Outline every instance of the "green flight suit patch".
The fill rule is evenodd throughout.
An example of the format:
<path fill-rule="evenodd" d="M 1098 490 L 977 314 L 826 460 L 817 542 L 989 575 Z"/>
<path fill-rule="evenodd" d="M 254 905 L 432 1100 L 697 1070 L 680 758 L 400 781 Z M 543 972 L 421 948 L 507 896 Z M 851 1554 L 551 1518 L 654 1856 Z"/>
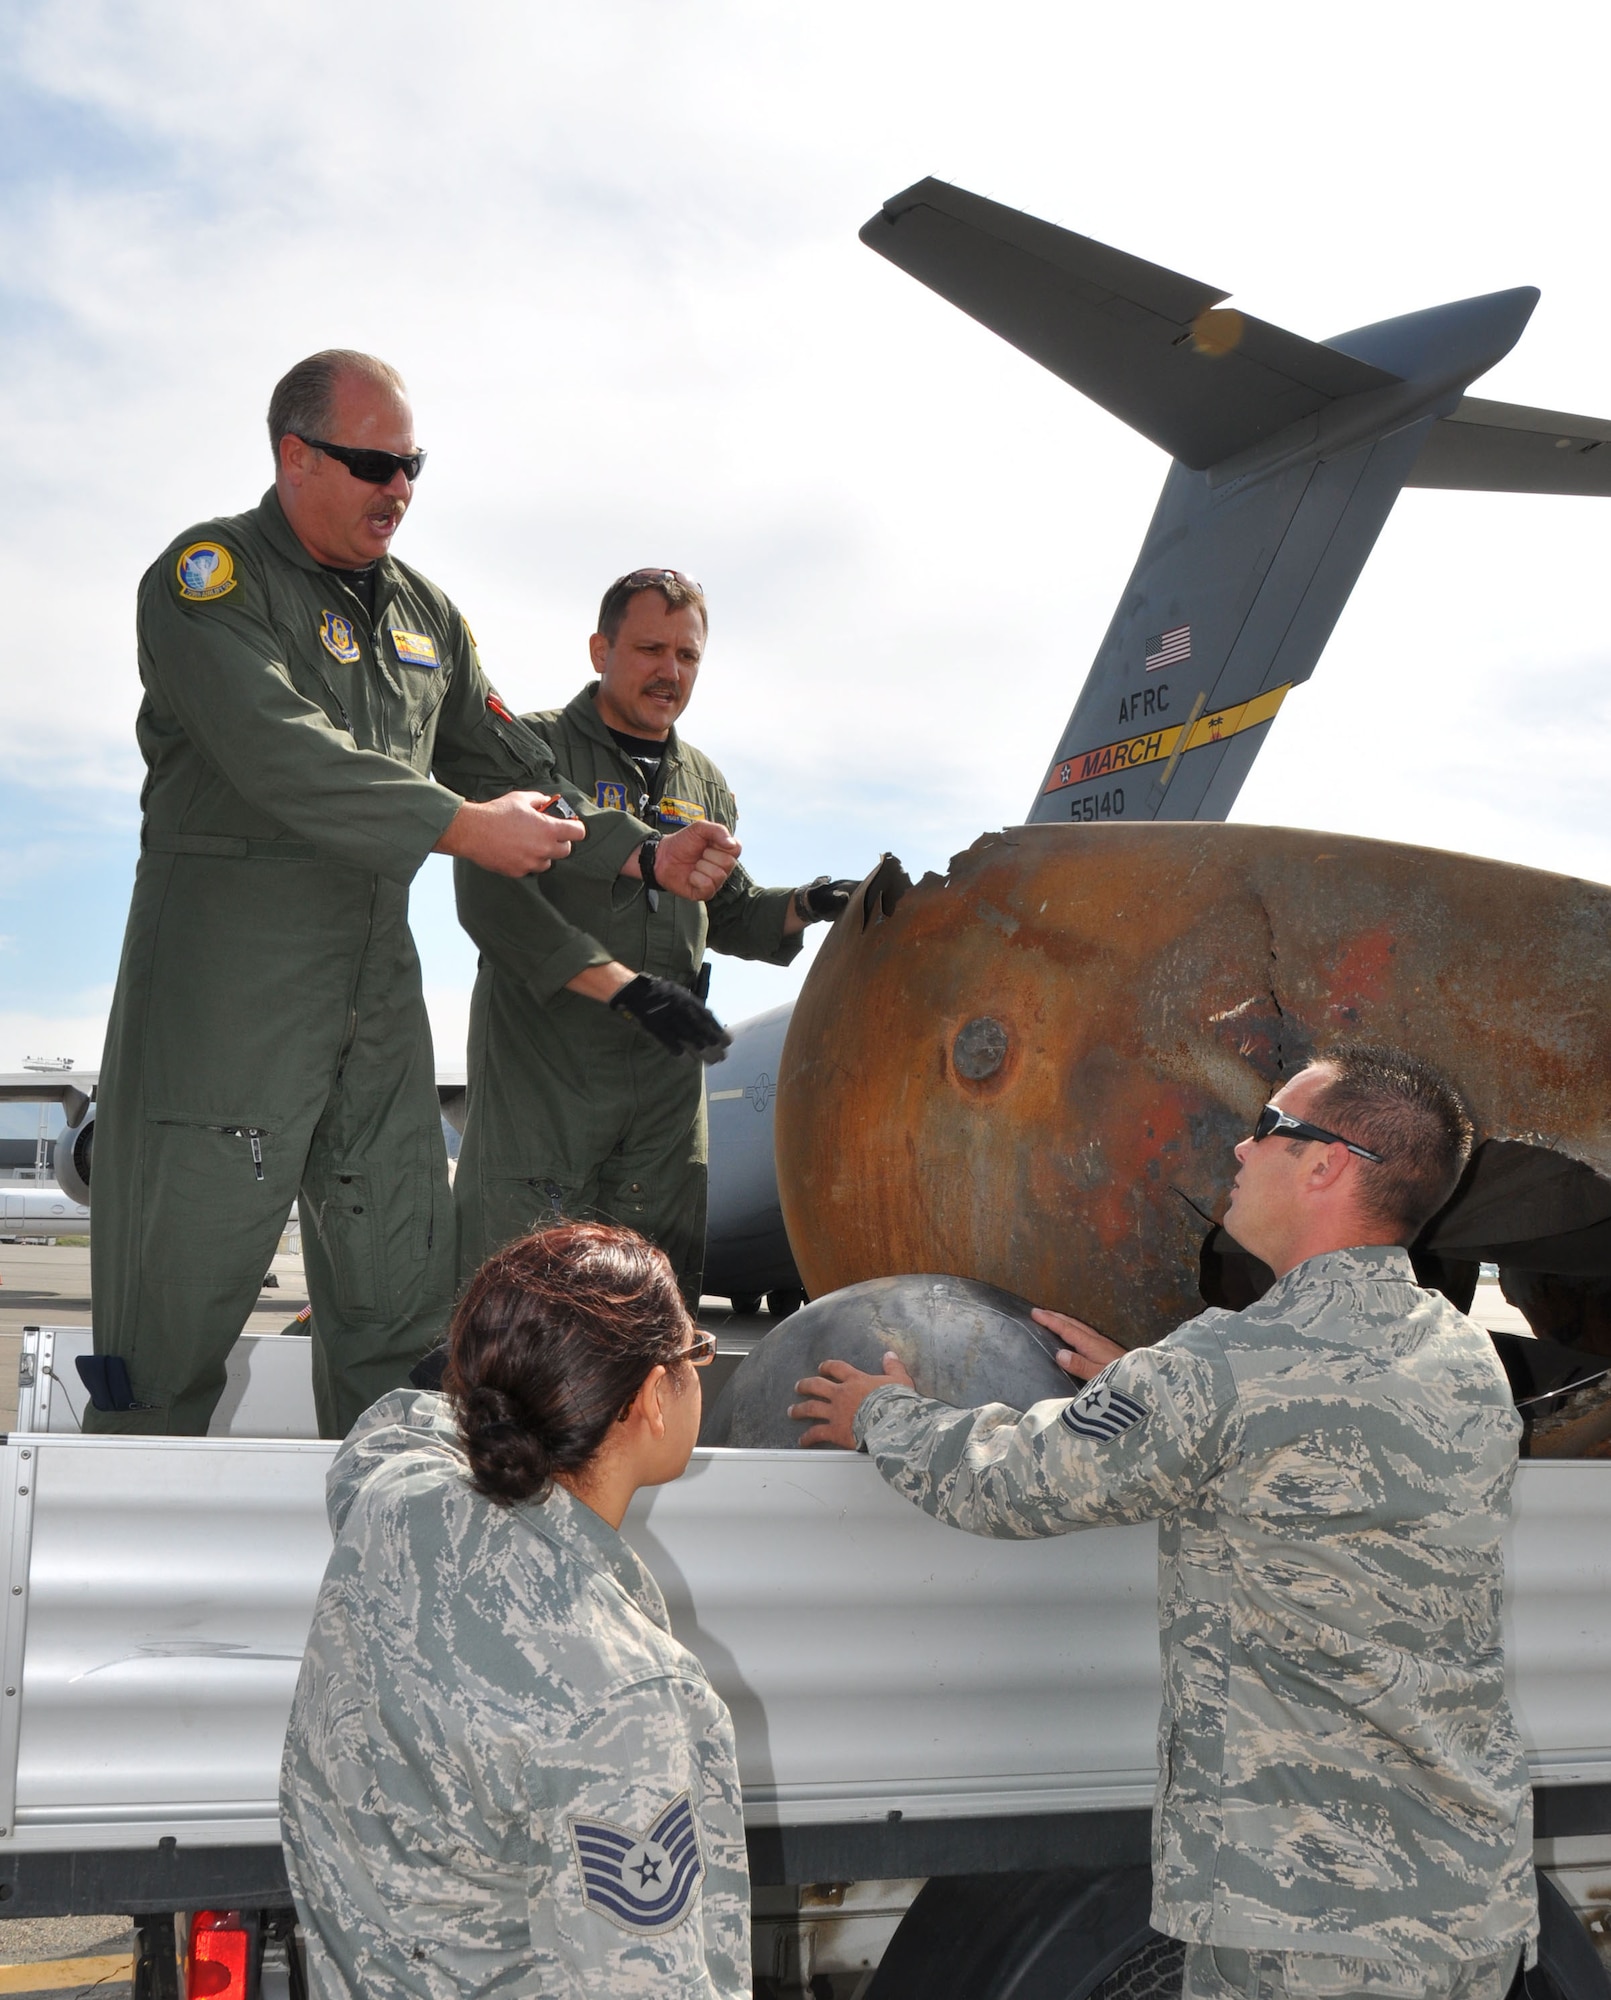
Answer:
<path fill-rule="evenodd" d="M 666 795 L 659 799 L 653 806 L 653 811 L 664 824 L 687 825 L 708 818 L 708 811 L 698 803 Z"/>
<path fill-rule="evenodd" d="M 357 661 L 360 656 L 360 648 L 355 636 L 353 625 L 348 618 L 327 609 L 321 612 L 320 638 L 323 645 L 338 661 L 347 664 Z"/>
<path fill-rule="evenodd" d="M 401 664 L 421 667 L 436 668 L 440 663 L 435 643 L 431 636 L 392 628 L 391 636 L 396 656 Z"/>
<path fill-rule="evenodd" d="M 187 547 L 178 558 L 176 569 L 181 597 L 191 601 L 207 601 L 221 597 L 233 589 L 236 583 L 233 560 L 227 549 L 215 542 L 197 542 Z"/>

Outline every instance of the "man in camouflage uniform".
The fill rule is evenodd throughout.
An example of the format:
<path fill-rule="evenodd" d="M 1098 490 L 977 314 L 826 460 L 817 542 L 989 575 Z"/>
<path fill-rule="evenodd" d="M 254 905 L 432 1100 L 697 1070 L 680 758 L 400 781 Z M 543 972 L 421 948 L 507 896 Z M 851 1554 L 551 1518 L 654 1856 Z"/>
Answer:
<path fill-rule="evenodd" d="M 326 1488 L 336 1544 L 318 1600 L 290 1722 L 281 1774 L 281 1824 L 288 1873 L 309 1949 L 311 1987 L 318 2000 L 444 2000 L 448 1995 L 495 1994 L 502 2000 L 750 2000 L 748 1873 L 732 1720 L 697 1659 L 673 1638 L 659 1586 L 609 1522 L 556 1482 L 545 1499 L 500 1506 L 474 1491 L 450 1406 L 436 1395 L 395 1393 L 368 1410 L 333 1463 Z"/>
<path fill-rule="evenodd" d="M 805 925 L 838 916 L 855 884 L 822 877 L 798 889 L 760 889 L 739 865 L 707 904 L 667 899 L 648 882 L 614 883 L 559 870 L 539 882 L 497 879 L 476 867 L 457 865 L 458 916 L 482 953 L 471 1009 L 467 1119 L 455 1178 L 461 1281 L 511 1238 L 562 1218 L 599 1219 L 635 1228 L 667 1251 L 690 1311 L 698 1309 L 706 1236 L 707 1134 L 703 1073 L 693 1061 L 675 1061 L 633 1025 L 646 989 L 659 984 L 692 1001 L 706 948 L 784 966 L 798 954 Z M 521 718 L 543 741 L 557 769 L 596 806 L 634 813 L 667 840 L 700 821 L 734 827 L 737 807 L 721 771 L 673 726 L 691 698 L 706 643 L 708 614 L 700 588 L 674 570 L 644 569 L 623 575 L 605 594 L 589 649 L 596 675 L 564 708 Z M 593 962 L 583 965 L 573 943 L 554 943 L 544 908 L 566 917 L 571 940 L 597 941 Z"/>
<path fill-rule="evenodd" d="M 1067 1342 L 1066 1371 L 1091 1381 L 1070 1403 L 960 1411 L 919 1398 L 893 1356 L 881 1378 L 829 1361 L 793 1413 L 820 1420 L 805 1442 L 864 1443 L 886 1480 L 934 1516 L 980 1534 L 1018 1538 L 1157 1517 L 1164 1691 L 1154 1829 L 1154 1927 L 1186 1942 L 1187 2000 L 1359 1994 L 1500 2000 L 1537 1925 L 1527 1768 L 1503 1688 L 1502 1548 L 1521 1427 L 1490 1340 L 1441 1296 L 1417 1288 L 1404 1247 L 1452 1191 L 1470 1149 L 1471 1125 L 1449 1086 L 1416 1060 L 1387 1050 L 1345 1049 L 1312 1065 L 1279 1092 L 1237 1154 L 1240 1165 L 1225 1228 L 1278 1274 L 1272 1290 L 1245 1311 L 1208 1310 L 1155 1345 L 1125 1353 L 1081 1322 L 1044 1310 L 1035 1316 Z"/>
<path fill-rule="evenodd" d="M 576 794 L 569 819 L 544 811 L 563 789 L 543 748 L 490 689 L 464 618 L 442 591 L 390 553 L 423 463 L 401 377 L 375 358 L 338 349 L 299 362 L 275 388 L 268 415 L 277 481 L 253 511 L 187 529 L 144 575 L 139 591 L 140 747 L 147 764 L 140 855 L 101 1071 L 93 1171 L 93 1301 L 99 1384 L 86 1429 L 205 1433 L 224 1384 L 226 1358 L 252 1306 L 293 1200 L 300 1200 L 314 1331 L 314 1387 L 321 1431 L 338 1437 L 444 1330 L 455 1283 L 454 1230 L 420 969 L 407 919 L 410 880 L 433 849 L 515 877 L 559 864 L 608 882 L 636 869 L 648 826 Z M 681 892 L 709 894 L 723 878 L 737 843 L 687 833 L 701 860 L 662 844 L 660 878 Z M 575 942 L 558 911 L 538 910 L 551 951 Z"/>

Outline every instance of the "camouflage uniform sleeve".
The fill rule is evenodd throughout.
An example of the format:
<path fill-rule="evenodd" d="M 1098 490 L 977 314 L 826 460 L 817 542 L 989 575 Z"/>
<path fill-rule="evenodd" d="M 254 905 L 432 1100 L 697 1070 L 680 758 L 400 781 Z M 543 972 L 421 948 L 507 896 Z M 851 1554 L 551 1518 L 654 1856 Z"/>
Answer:
<path fill-rule="evenodd" d="M 1000 1404 L 959 1411 L 900 1386 L 877 1390 L 860 1407 L 854 1429 L 888 1483 L 936 1518 L 980 1535 L 1006 1539 L 1054 1535 L 1087 1526 L 1135 1522 L 1164 1515 L 1185 1504 L 1235 1448 L 1240 1425 L 1234 1378 L 1213 1333 L 1197 1320 L 1158 1346 L 1136 1349 L 1119 1358 L 1067 1402 L 1049 1399 L 1020 1414 Z"/>
<path fill-rule="evenodd" d="M 609 1998 L 638 1995 L 675 2000 L 748 2000 L 751 1993 L 748 1874 L 735 1743 L 730 1717 L 709 1683 L 691 1678 L 658 1678 L 607 1693 L 579 1736 L 555 1747 L 537 1776 L 530 1914 L 535 1961 L 548 1973 L 542 1991 Z"/>

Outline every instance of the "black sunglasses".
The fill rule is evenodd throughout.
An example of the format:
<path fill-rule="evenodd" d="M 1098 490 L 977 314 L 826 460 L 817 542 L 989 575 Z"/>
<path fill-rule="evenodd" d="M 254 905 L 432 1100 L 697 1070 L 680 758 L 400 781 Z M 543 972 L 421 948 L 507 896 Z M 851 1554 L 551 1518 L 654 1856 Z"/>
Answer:
<path fill-rule="evenodd" d="M 1279 1133 L 1291 1138 L 1328 1144 L 1339 1143 L 1355 1155 L 1378 1164 L 1384 1163 L 1382 1156 L 1335 1133 L 1292 1117 L 1272 1104 L 1266 1104 L 1259 1114 L 1251 1134 L 1256 1143 Z"/>
<path fill-rule="evenodd" d="M 377 449 L 344 447 L 321 439 L 295 434 L 307 446 L 326 454 L 345 466 L 353 476 L 362 482 L 381 486 L 389 483 L 400 469 L 411 484 L 418 480 L 427 455 L 423 450 L 405 456 Z"/>

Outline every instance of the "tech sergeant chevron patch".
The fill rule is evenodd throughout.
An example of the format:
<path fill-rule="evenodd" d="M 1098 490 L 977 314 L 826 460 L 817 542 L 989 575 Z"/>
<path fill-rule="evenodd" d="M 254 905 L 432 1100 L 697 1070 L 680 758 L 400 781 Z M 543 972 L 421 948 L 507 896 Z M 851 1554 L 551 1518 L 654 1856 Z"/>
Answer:
<path fill-rule="evenodd" d="M 608 1821 L 572 1817 L 567 1821 L 582 1878 L 585 1903 L 624 1930 L 646 1936 L 670 1931 L 686 1919 L 704 1867 L 688 1793 L 683 1793 L 670 1803 L 642 1836 Z"/>

